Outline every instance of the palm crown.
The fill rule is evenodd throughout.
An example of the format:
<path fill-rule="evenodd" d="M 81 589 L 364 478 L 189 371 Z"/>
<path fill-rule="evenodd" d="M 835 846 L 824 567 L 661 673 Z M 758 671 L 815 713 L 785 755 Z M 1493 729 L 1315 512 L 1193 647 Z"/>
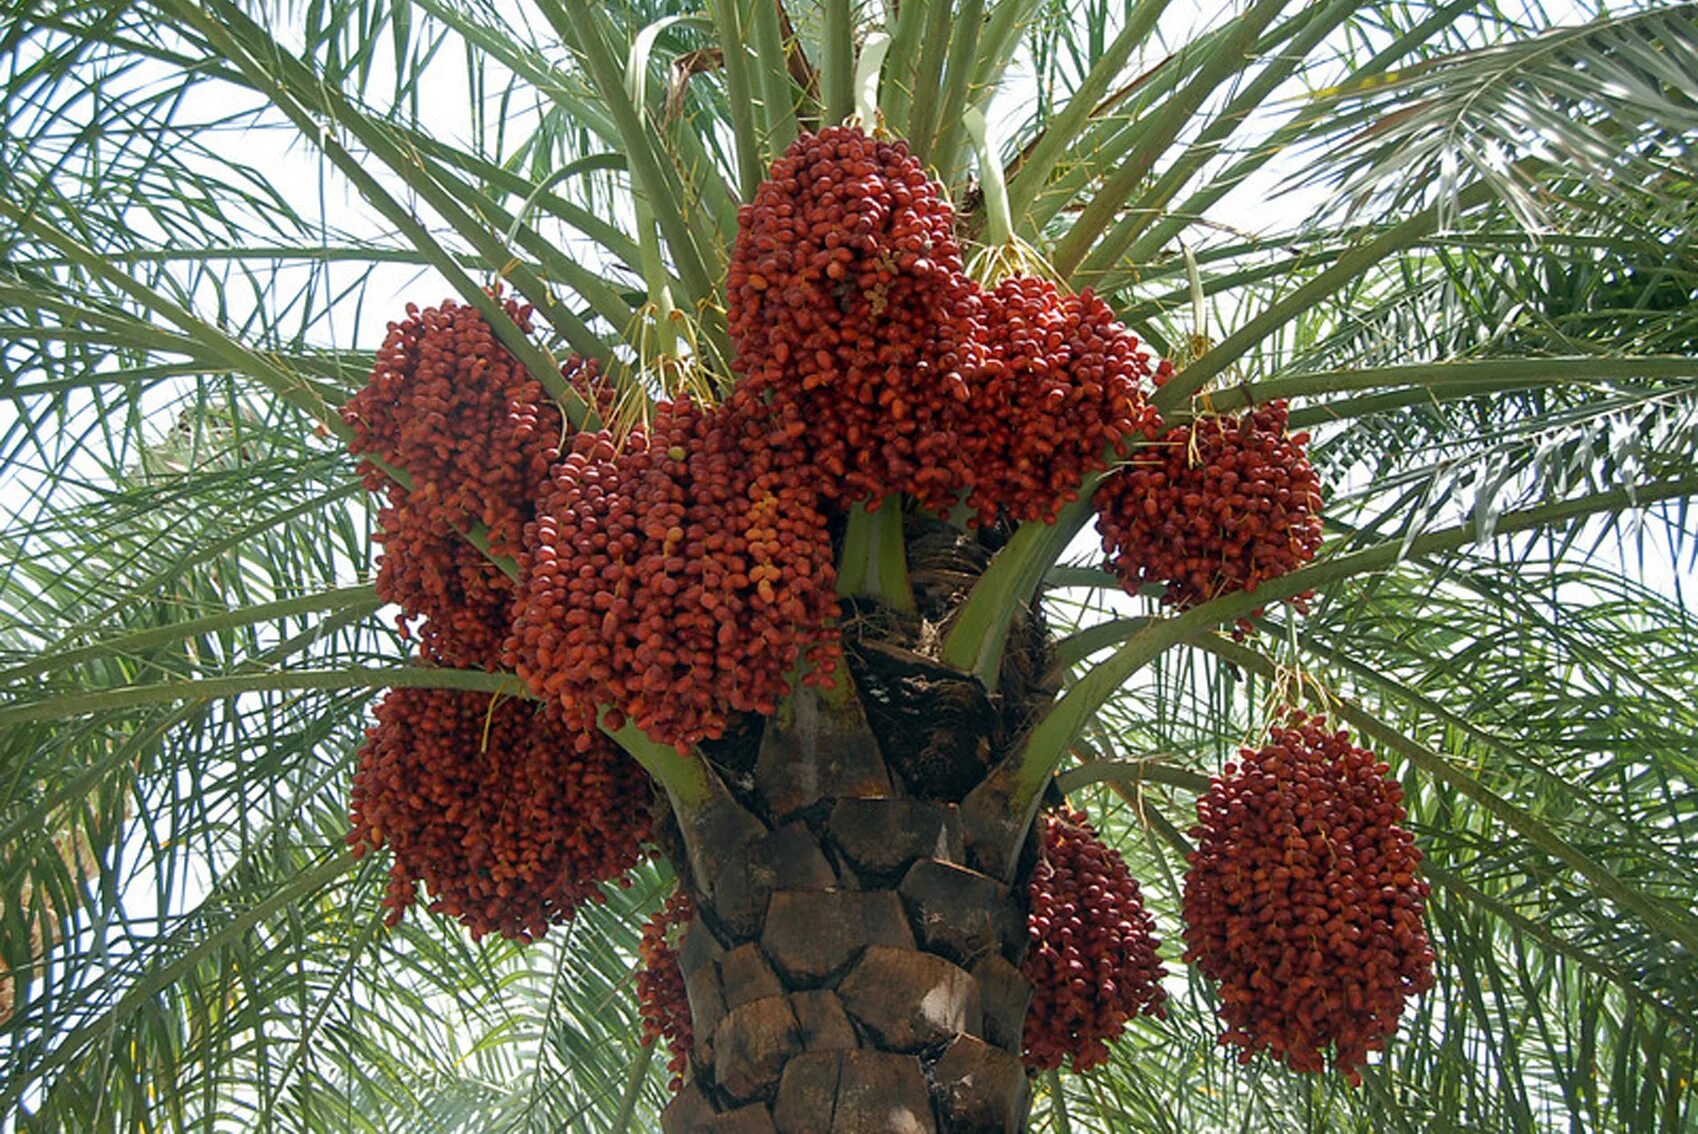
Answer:
<path fill-rule="evenodd" d="M 7 26 L 0 283 L 8 522 L 0 645 L 1 1104 L 23 1128 L 645 1129 L 670 1097 L 631 996 L 641 922 L 673 887 L 660 857 L 526 947 L 422 913 L 385 928 L 386 859 L 347 849 L 349 780 L 374 699 L 387 687 L 457 688 L 488 702 L 526 692 L 500 668 L 416 665 L 379 606 L 372 512 L 345 445 L 396 285 L 467 305 L 574 429 L 605 424 L 618 439 L 663 428 L 662 399 L 722 400 L 750 369 L 749 270 L 736 266 L 739 213 L 792 142 L 849 117 L 905 143 L 953 201 L 953 226 L 982 280 L 1053 272 L 1062 292 L 1090 288 L 1172 373 L 1145 393 L 1167 428 L 1287 401 L 1326 494 L 1325 542 L 1315 560 L 1246 590 L 1134 597 L 1080 545 L 1100 471 L 1081 471 L 1078 499 L 988 531 L 863 506 L 871 486 L 832 505 L 844 638 L 873 730 L 888 751 L 922 717 L 932 739 L 980 735 L 937 700 L 902 703 L 903 683 L 950 678 L 1028 708 L 972 782 L 944 791 L 978 832 L 975 868 L 1025 878 L 1018 849 L 1046 792 L 1081 806 L 1138 879 L 1174 974 L 1190 823 L 1212 773 L 1294 704 L 1322 710 L 1388 763 L 1421 845 L 1436 984 L 1354 1086 L 1233 1059 L 1218 1045 L 1213 984 L 1170 976 L 1166 1017 L 1139 1016 L 1094 1073 L 1037 1076 L 1035 1129 L 1675 1129 L 1692 1120 L 1697 929 L 1691 880 L 1693 628 L 1665 563 L 1680 569 L 1693 461 L 1693 6 L 1633 9 L 1553 28 L 1482 5 L 1248 2 L 1196 20 L 1165 5 L 717 0 L 700 7 L 537 0 L 518 11 L 450 3 L 266 5 L 33 3 Z M 626 725 L 613 731 L 669 797 L 681 831 L 667 850 L 699 887 L 721 870 L 708 798 L 747 801 L 728 741 L 705 760 Z M 1234 209 L 1278 176 L 1312 217 Z M 496 516 L 462 526 L 485 564 L 517 552 Z M 600 361 L 600 387 L 558 377 L 569 355 Z M 496 280 L 532 307 L 533 334 L 514 321 Z M 465 77 L 451 124 L 433 85 Z"/>

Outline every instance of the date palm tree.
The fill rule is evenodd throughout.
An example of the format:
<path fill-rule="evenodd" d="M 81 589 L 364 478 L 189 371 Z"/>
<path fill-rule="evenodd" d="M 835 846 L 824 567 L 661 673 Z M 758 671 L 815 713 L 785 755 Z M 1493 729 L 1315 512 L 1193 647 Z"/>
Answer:
<path fill-rule="evenodd" d="M 1192 8 L 1159 0 L 719 0 L 672 2 L 24 0 L 0 24 L 0 501 L 0 1112 L 21 1130 L 655 1130 L 672 1096 L 631 997 L 640 924 L 682 876 L 719 931 L 710 953 L 760 941 L 783 993 L 836 976 L 871 943 L 886 951 L 861 990 L 851 1046 L 900 1046 L 865 1020 L 902 1015 L 965 969 L 913 946 L 894 875 L 849 895 L 838 808 L 865 805 L 860 834 L 939 849 L 959 814 L 974 852 L 934 894 L 945 926 L 1023 923 L 1021 850 L 1040 806 L 1063 796 L 1127 859 L 1167 945 L 1168 1014 L 1131 1023 L 1099 1070 L 1008 1079 L 1007 1130 L 1679 1130 L 1698 1120 L 1698 919 L 1691 865 L 1698 850 L 1698 630 L 1683 602 L 1698 472 L 1697 7 L 1241 0 Z M 838 571 L 855 698 L 797 697 L 735 744 L 683 756 L 627 727 L 619 735 L 677 824 L 665 850 L 538 943 L 480 940 L 425 912 L 385 926 L 383 857 L 347 850 L 349 780 L 373 700 L 387 687 L 425 684 L 526 696 L 512 675 L 419 667 L 374 592 L 374 520 L 337 412 L 366 380 L 386 321 L 449 294 L 480 309 L 521 364 L 553 375 L 568 352 L 604 361 L 627 411 L 686 382 L 721 390 L 733 379 L 724 282 L 742 205 L 798 136 L 850 118 L 904 140 L 954 200 L 957 232 L 985 271 L 1040 270 L 1098 294 L 1175 372 L 1154 399 L 1170 422 L 1287 399 L 1327 489 L 1325 547 L 1282 579 L 1174 612 L 1098 568 L 1087 483 L 1058 517 L 981 536 L 893 505 L 848 516 Z M 1357 1085 L 1235 1059 L 1218 1045 L 1215 990 L 1179 961 L 1180 894 L 1196 801 L 1220 766 L 1291 703 L 1323 709 L 1392 766 L 1422 848 L 1437 979 Z M 734 1027 L 696 1014 L 721 1051 L 666 1129 L 756 1129 L 799 1047 L 747 1012 Z M 484 290 L 498 279 L 535 307 L 536 335 L 522 334 Z M 880 1099 L 930 1130 L 936 1104 L 897 1080 Z M 852 1112 L 842 1057 L 817 1105 Z M 1304 616 L 1276 601 L 1315 590 Z M 709 1120 L 733 1096 L 754 1109 Z"/>

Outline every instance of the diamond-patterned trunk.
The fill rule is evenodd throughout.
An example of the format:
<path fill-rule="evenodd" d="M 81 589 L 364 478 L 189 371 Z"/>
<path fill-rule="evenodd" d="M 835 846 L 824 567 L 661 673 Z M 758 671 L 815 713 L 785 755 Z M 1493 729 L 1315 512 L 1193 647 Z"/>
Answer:
<path fill-rule="evenodd" d="M 665 1134 L 705 1131 L 792 1134 L 1004 1134 L 1025 1130 L 1031 1092 L 1019 1051 L 1029 987 L 1017 968 L 1026 940 L 1022 891 L 980 871 L 956 801 L 976 777 L 929 745 L 927 760 L 886 760 L 858 700 L 833 706 L 805 693 L 784 721 L 769 721 L 756 751 L 715 781 L 716 800 L 683 831 L 696 914 L 678 946 L 696 1036 L 690 1073 L 662 1120 Z M 980 769 L 989 760 L 985 745 L 957 745 Z M 891 697 L 868 695 L 874 715 L 891 708 Z M 939 703 L 933 720 L 950 718 L 952 707 Z M 929 692 L 947 697 L 948 681 Z"/>

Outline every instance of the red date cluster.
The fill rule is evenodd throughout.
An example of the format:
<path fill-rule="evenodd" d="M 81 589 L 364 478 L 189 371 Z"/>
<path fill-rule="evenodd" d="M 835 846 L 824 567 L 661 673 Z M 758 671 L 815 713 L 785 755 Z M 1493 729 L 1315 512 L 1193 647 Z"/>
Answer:
<path fill-rule="evenodd" d="M 683 399 L 658 404 L 652 424 L 617 446 L 609 435 L 578 434 L 541 502 L 521 560 L 523 583 L 506 657 L 537 695 L 560 705 L 569 724 L 592 729 L 598 706 L 608 706 L 607 728 L 633 722 L 652 738 L 685 751 L 697 740 L 720 737 L 735 712 L 773 713 L 799 660 L 809 663 L 808 681 L 828 681 L 841 653 L 832 621 L 837 613 L 830 540 L 816 482 L 797 438 L 806 430 L 794 407 L 767 407 L 746 396 L 714 409 Z"/>
<path fill-rule="evenodd" d="M 430 910 L 458 918 L 476 938 L 490 932 L 529 941 L 570 916 L 581 902 L 600 899 L 599 883 L 620 879 L 637 862 L 650 831 L 646 775 L 603 736 L 574 733 L 553 713 L 525 700 L 494 700 L 487 693 L 399 686 L 387 693 L 358 753 L 352 794 L 350 843 L 359 853 L 387 845 L 394 855 L 386 904 L 388 924 L 398 923 L 422 881 L 430 895 Z"/>
<path fill-rule="evenodd" d="M 557 455 L 562 438 L 562 414 L 540 385 L 504 347 L 478 309 L 448 300 L 424 311 L 409 303 L 406 320 L 392 324 L 367 384 L 343 407 L 342 415 L 355 434 L 349 447 L 357 454 L 374 456 L 409 473 L 413 484 L 406 504 L 445 531 L 483 523 L 496 554 L 516 555 L 530 503 Z M 530 309 L 509 298 L 502 306 L 523 331 L 530 331 Z M 364 460 L 359 469 L 367 487 L 375 491 L 389 484 L 386 475 Z"/>
<path fill-rule="evenodd" d="M 434 664 L 454 668 L 494 669 L 498 664 L 515 590 L 514 581 L 455 530 L 447 529 L 408 504 L 407 494 L 397 485 L 389 486 L 388 505 L 379 511 L 376 540 L 383 548 L 374 588 L 379 598 L 402 608 L 396 623 L 403 637 L 417 640 L 421 657 Z"/>
<path fill-rule="evenodd" d="M 1150 582 L 1166 584 L 1165 601 L 1184 608 L 1234 591 L 1254 592 L 1261 582 L 1283 575 L 1314 558 L 1321 541 L 1321 485 L 1305 454 L 1308 434 L 1287 435 L 1287 404 L 1277 400 L 1236 416 L 1207 416 L 1169 431 L 1157 445 L 1140 448 L 1129 464 L 1105 480 L 1094 498 L 1104 549 L 1128 591 Z M 1295 608 L 1305 612 L 1309 591 L 1290 600 Z M 1240 620 L 1238 634 L 1249 629 L 1248 619 Z"/>
<path fill-rule="evenodd" d="M 905 492 L 926 509 L 946 514 L 964 497 L 980 523 L 1005 513 L 1015 520 L 1048 520 L 1077 493 L 1086 473 L 1102 468 L 1112 445 L 1159 428 L 1141 387 L 1144 377 L 1159 377 L 1133 335 L 1092 294 L 1064 295 L 1047 281 L 1015 277 L 986 294 L 965 274 L 953 227 L 953 209 L 903 142 L 877 140 L 854 128 L 835 127 L 801 137 L 777 162 L 742 212 L 728 275 L 729 322 L 742 394 L 797 407 L 809 427 L 804 441 L 829 501 L 852 502 Z"/>
<path fill-rule="evenodd" d="M 807 447 L 830 497 L 854 502 L 906 491 L 932 511 L 948 512 L 972 471 L 960 441 L 968 422 L 971 377 L 981 366 L 985 333 L 982 295 L 965 273 L 953 229 L 954 211 L 903 142 L 875 140 L 854 127 L 834 127 L 799 138 L 777 162 L 742 211 L 728 275 L 729 324 L 743 385 L 752 394 L 797 406 L 808 425 Z"/>
<path fill-rule="evenodd" d="M 1034 988 L 1024 1030 L 1024 1060 L 1028 1066 L 1046 1070 L 1058 1068 L 1066 1058 L 1075 1071 L 1087 1071 L 1108 1059 L 1107 1043 L 1118 1037 L 1129 1020 L 1140 1013 L 1163 1017 L 1166 995 L 1153 920 L 1144 909 L 1139 888 L 1118 852 L 1101 843 L 1081 811 L 1042 818 L 1042 852 L 1029 880 L 1028 952 L 1021 969 Z"/>
<path fill-rule="evenodd" d="M 367 383 L 341 410 L 353 432 L 350 450 L 406 472 L 412 485 L 405 490 L 369 460 L 361 459 L 359 471 L 368 488 L 386 493 L 377 538 L 384 548 L 375 589 L 380 598 L 401 607 L 400 630 L 410 638 L 412 621 L 423 619 L 417 635 L 424 659 L 451 667 L 494 668 L 498 661 L 514 591 L 513 581 L 464 538 L 473 525 L 485 525 L 491 550 L 497 555 L 514 556 L 533 502 L 559 452 L 564 426 L 560 409 L 501 343 L 478 309 L 449 301 L 425 310 L 409 303 L 405 320 L 392 324 Z M 594 380 L 594 366 L 572 359 L 564 371 L 568 379 L 587 391 Z M 508 298 L 503 308 L 522 330 L 530 330 L 530 309 Z"/>
<path fill-rule="evenodd" d="M 1187 960 L 1219 984 L 1225 1044 L 1239 1045 L 1243 1063 L 1264 1049 L 1297 1072 L 1321 1072 L 1330 1047 L 1333 1065 L 1356 1084 L 1368 1052 L 1382 1049 L 1409 998 L 1432 987 L 1434 957 L 1422 919 L 1428 885 L 1416 875 L 1422 854 L 1403 825 L 1402 787 L 1387 779 L 1388 767 L 1320 718 L 1295 714 L 1260 750 L 1243 749 L 1199 801 L 1198 843 L 1184 884 Z"/>
<path fill-rule="evenodd" d="M 988 343 L 983 368 L 972 384 L 971 424 L 963 439 L 975 481 L 968 501 L 981 523 L 995 520 L 1000 506 L 1013 520 L 1053 522 L 1058 509 L 1075 499 L 1086 474 L 1106 467 L 1105 453 L 1136 433 L 1153 441 L 1159 434 L 1159 416 L 1146 402 L 1143 380 L 1156 374 L 1137 339 L 1091 291 L 1065 296 L 1050 282 L 1028 277 L 1010 277 L 985 296 Z"/>
<path fill-rule="evenodd" d="M 645 1046 L 663 1037 L 669 1050 L 668 1069 L 672 1076 L 669 1086 L 675 1092 L 680 1089 L 693 1045 L 693 1033 L 687 993 L 676 945 L 676 939 L 693 915 L 693 904 L 687 892 L 681 889 L 671 895 L 644 926 L 639 947 L 641 966 L 636 975 L 636 990 Z"/>

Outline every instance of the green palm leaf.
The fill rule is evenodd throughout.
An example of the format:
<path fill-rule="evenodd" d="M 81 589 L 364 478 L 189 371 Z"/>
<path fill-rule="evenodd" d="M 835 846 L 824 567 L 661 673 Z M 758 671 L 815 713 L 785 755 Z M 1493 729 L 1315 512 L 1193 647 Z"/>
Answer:
<path fill-rule="evenodd" d="M 677 348 L 721 386 L 731 379 L 723 280 L 739 207 L 797 132 L 840 121 L 870 80 L 884 125 L 924 155 L 980 236 L 998 180 L 973 177 L 966 108 L 988 108 L 1014 227 L 1069 279 L 1105 292 L 1140 337 L 1182 364 L 1160 400 L 1172 420 L 1288 397 L 1329 488 L 1327 556 L 1264 591 L 1177 616 L 1118 588 L 1071 539 L 1089 515 L 1018 533 L 978 585 L 942 647 L 963 668 L 994 675 L 1022 598 L 1042 584 L 1066 692 L 1010 771 L 1034 805 L 1051 771 L 1130 863 L 1168 940 L 1170 1018 L 1134 1023 L 1101 1073 L 1038 1078 L 1033 1130 L 1677 1131 L 1698 1121 L 1693 716 L 1698 637 L 1683 590 L 1698 554 L 1688 509 L 1698 478 L 1691 76 L 1698 68 L 1693 5 L 1507 14 L 1491 4 L 1243 1 L 1200 15 L 1173 4 L 828 0 L 487 4 L 475 0 L 79 4 L 34 0 L 0 23 L 0 962 L 0 1109 L 22 1130 L 654 1130 L 666 1100 L 664 1058 L 642 1046 L 631 991 L 639 923 L 673 885 L 654 865 L 537 945 L 473 941 L 428 913 L 383 927 L 384 862 L 345 851 L 347 784 L 374 691 L 409 681 L 518 693 L 510 677 L 417 669 L 373 593 L 372 511 L 344 452 L 340 414 L 405 298 L 480 304 L 532 372 L 554 380 L 568 352 L 614 360 L 631 398 L 663 392 L 645 353 L 669 301 L 690 325 Z M 1275 694 L 1323 698 L 1394 766 L 1426 853 L 1440 977 L 1357 1090 L 1227 1058 L 1206 983 L 1178 963 L 1180 882 L 1196 796 L 1235 747 L 1259 737 Z M 1228 642 L 1214 627 L 1317 580 L 1326 584 L 1307 619 L 1269 607 L 1258 644 Z M 543 334 L 526 339 L 484 294 L 500 280 L 536 305 Z M 879 75 L 856 75 L 861 45 L 887 34 Z"/>

